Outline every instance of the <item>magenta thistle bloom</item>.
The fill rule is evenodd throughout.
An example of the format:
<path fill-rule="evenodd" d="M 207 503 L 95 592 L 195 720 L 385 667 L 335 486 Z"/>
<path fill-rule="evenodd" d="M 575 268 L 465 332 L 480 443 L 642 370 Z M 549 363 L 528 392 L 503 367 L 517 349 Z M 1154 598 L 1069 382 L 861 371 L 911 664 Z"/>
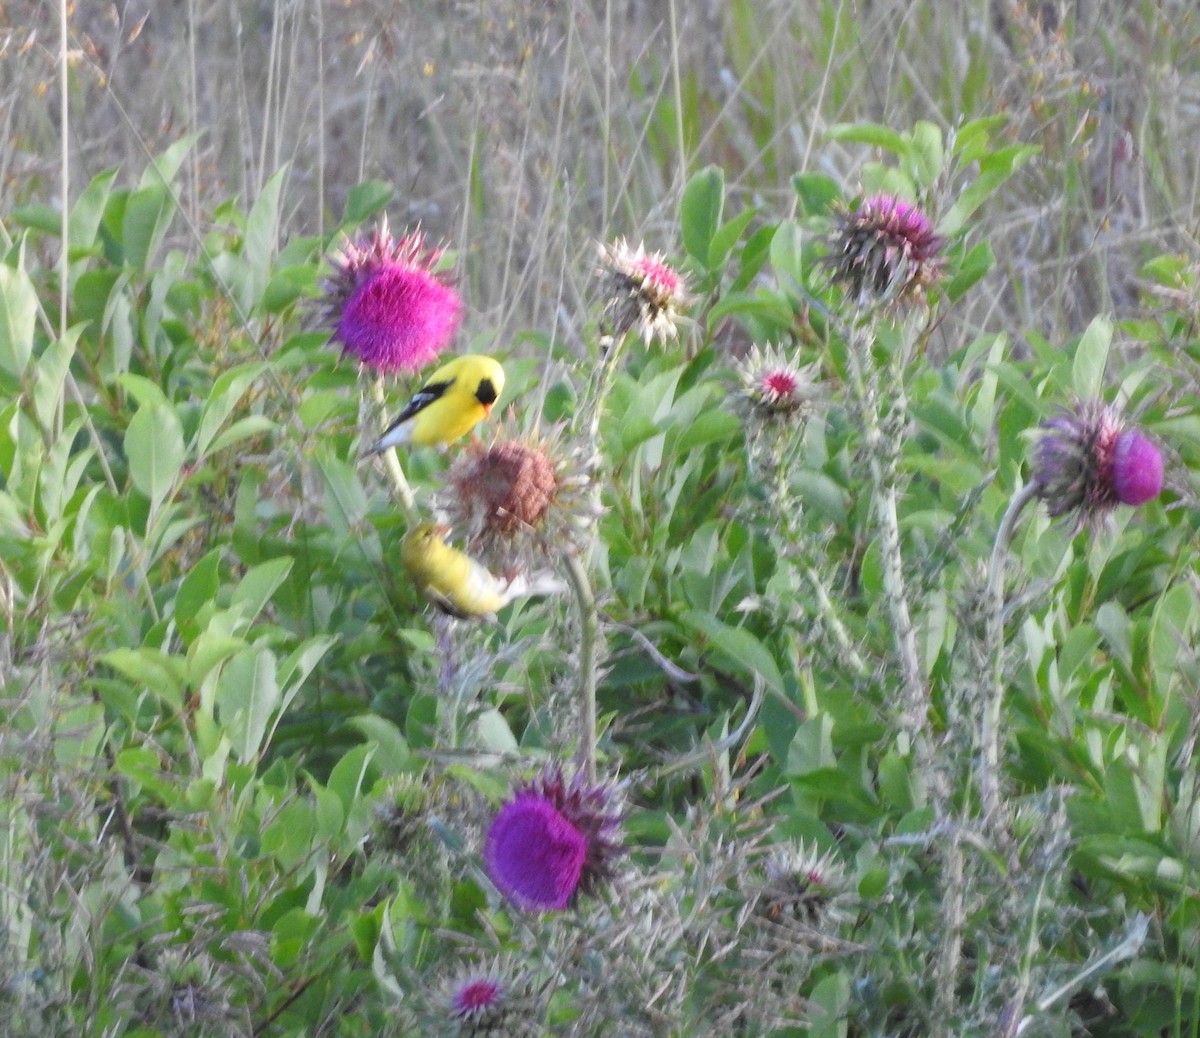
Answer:
<path fill-rule="evenodd" d="M 436 358 L 451 341 L 462 317 L 462 304 L 458 291 L 434 270 L 444 250 L 427 245 L 419 230 L 393 240 L 385 219 L 369 238 L 347 242 L 331 259 L 335 272 L 326 285 L 326 315 L 334 328 L 332 339 L 342 344 L 344 353 L 354 354 L 361 363 L 385 373 L 418 370 Z"/>
<path fill-rule="evenodd" d="M 1119 504 L 1140 505 L 1154 498 L 1162 490 L 1164 469 L 1161 452 L 1137 427 L 1126 428 L 1114 410 L 1102 401 L 1080 404 L 1041 424 L 1042 432 L 1034 454 L 1032 478 L 1037 497 L 1046 503 L 1051 518 L 1072 516 L 1075 529 L 1097 525 Z"/>
<path fill-rule="evenodd" d="M 525 910 L 543 912 L 566 909 L 581 895 L 591 894 L 613 875 L 613 861 L 624 850 L 616 837 L 621 818 L 611 810 L 612 789 L 589 783 L 581 772 L 568 783 L 560 768 L 550 768 L 526 787 L 518 789 L 495 816 L 485 836 L 484 863 L 488 875 L 507 900 Z"/>
<path fill-rule="evenodd" d="M 429 1028 L 423 1033 L 456 1034 L 465 1038 L 487 1035 L 533 1036 L 544 1033 L 539 1024 L 542 1013 L 541 1000 L 533 989 L 530 976 L 503 956 L 489 964 L 472 964 L 461 969 L 447 981 L 432 1014 L 424 1021 Z M 454 1026 L 446 1028 L 446 1014 Z"/>
<path fill-rule="evenodd" d="M 918 206 L 887 194 L 878 194 L 863 201 L 855 210 L 842 213 L 830 238 L 830 252 L 823 261 L 835 283 L 844 284 L 858 305 L 921 300 L 927 287 L 940 277 L 942 270 L 940 254 L 945 240 L 934 233 L 931 221 Z"/>
<path fill-rule="evenodd" d="M 817 365 L 799 365 L 781 349 L 770 345 L 760 349 L 756 344 L 745 357 L 735 365 L 741 381 L 743 396 L 755 411 L 765 415 L 788 415 L 811 410 L 819 395 L 815 380 Z"/>
<path fill-rule="evenodd" d="M 670 266 L 662 253 L 647 253 L 642 243 L 635 249 L 623 238 L 606 245 L 600 244 L 600 273 L 606 283 L 604 322 L 613 333 L 621 335 L 634 328 L 648 342 L 658 339 L 663 342 L 676 337 L 678 316 L 689 301 L 682 275 Z"/>

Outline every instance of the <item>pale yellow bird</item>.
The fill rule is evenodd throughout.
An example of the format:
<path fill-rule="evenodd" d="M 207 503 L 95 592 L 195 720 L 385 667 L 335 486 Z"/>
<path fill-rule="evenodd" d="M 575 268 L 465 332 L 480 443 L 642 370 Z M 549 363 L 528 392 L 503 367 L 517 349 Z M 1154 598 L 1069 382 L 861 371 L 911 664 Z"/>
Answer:
<path fill-rule="evenodd" d="M 407 445 L 422 446 L 447 444 L 469 433 L 480 421 L 489 416 L 504 387 L 505 378 L 502 366 L 490 356 L 464 355 L 451 361 L 434 371 L 380 438 L 366 453 L 373 454 L 392 446 Z"/>
<path fill-rule="evenodd" d="M 450 528 L 425 522 L 405 535 L 401 550 L 401 560 L 410 578 L 429 602 L 442 611 L 459 618 L 489 617 L 517 598 L 561 593 L 567 586 L 548 570 L 526 576 L 521 573 L 508 580 L 498 577 L 480 563 L 444 542 Z"/>

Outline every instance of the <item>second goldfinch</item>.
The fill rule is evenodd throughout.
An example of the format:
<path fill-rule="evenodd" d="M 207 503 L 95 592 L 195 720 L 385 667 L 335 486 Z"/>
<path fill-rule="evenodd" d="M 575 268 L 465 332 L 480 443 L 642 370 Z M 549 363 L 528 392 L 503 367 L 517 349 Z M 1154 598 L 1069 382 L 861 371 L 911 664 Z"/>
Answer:
<path fill-rule="evenodd" d="M 480 355 L 464 355 L 451 361 L 434 371 L 367 454 L 375 454 L 387 448 L 402 445 L 426 446 L 447 444 L 467 434 L 482 420 L 488 416 L 503 390 L 505 378 L 502 366 L 492 358 Z"/>
<path fill-rule="evenodd" d="M 566 589 L 566 584 L 546 570 L 529 576 L 518 575 L 509 580 L 495 576 L 485 567 L 464 553 L 446 544 L 447 527 L 425 522 L 409 532 L 402 543 L 401 559 L 407 574 L 429 602 L 444 612 L 461 619 L 489 617 L 517 598 L 558 593 Z"/>

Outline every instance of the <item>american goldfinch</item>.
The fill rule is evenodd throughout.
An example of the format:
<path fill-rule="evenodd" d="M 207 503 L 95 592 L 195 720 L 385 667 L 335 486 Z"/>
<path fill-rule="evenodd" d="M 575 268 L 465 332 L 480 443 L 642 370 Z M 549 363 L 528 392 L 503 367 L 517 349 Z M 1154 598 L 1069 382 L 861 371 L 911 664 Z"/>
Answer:
<path fill-rule="evenodd" d="M 565 590 L 566 585 L 551 573 L 544 571 L 528 576 L 518 575 L 509 580 L 497 577 L 481 564 L 464 553 L 446 544 L 444 538 L 450 528 L 425 522 L 409 532 L 402 543 L 401 560 L 407 573 L 429 602 L 446 613 L 459 618 L 485 617 L 493 614 L 515 599 L 528 596 L 554 594 Z"/>
<path fill-rule="evenodd" d="M 399 415 L 367 453 L 375 454 L 389 447 L 407 444 L 418 446 L 439 445 L 454 441 L 472 430 L 477 423 L 489 415 L 504 386 L 505 377 L 501 365 L 492 358 L 480 355 L 465 355 L 449 362 L 436 370 L 415 394 Z"/>

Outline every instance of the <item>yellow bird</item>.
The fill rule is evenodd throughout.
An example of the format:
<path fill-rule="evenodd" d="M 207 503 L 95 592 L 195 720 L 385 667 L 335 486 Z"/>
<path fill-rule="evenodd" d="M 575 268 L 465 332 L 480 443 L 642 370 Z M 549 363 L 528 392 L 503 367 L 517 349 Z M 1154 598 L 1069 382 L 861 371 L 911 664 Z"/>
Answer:
<path fill-rule="evenodd" d="M 566 589 L 566 585 L 547 570 L 527 576 L 520 574 L 508 580 L 497 577 L 481 564 L 464 553 L 446 544 L 444 537 L 450 532 L 447 526 L 424 523 L 409 532 L 402 543 L 401 559 L 408 576 L 431 604 L 446 613 L 459 618 L 488 617 L 517 598 L 558 593 Z"/>
<path fill-rule="evenodd" d="M 420 446 L 447 444 L 470 432 L 478 422 L 489 416 L 504 387 L 505 376 L 501 365 L 490 357 L 479 355 L 464 355 L 449 362 L 436 370 L 415 394 L 379 440 L 366 452 L 370 456 L 387 448 L 405 444 Z"/>

